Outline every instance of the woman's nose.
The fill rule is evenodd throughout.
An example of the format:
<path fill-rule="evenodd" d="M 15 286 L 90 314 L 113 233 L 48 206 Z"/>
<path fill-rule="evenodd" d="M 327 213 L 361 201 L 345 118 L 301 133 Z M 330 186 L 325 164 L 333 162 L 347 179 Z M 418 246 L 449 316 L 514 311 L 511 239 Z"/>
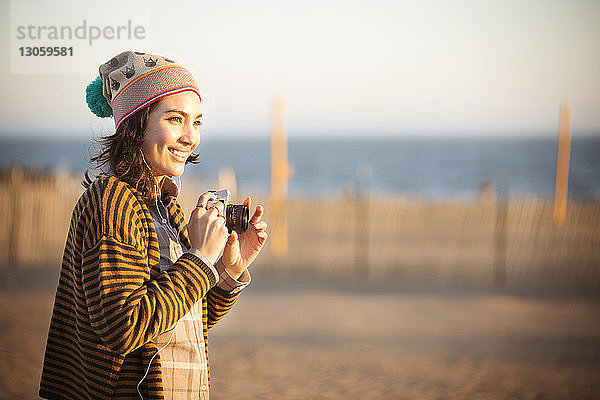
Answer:
<path fill-rule="evenodd" d="M 179 141 L 183 144 L 188 145 L 192 147 L 195 147 L 199 139 L 199 134 L 192 123 L 187 123 L 184 127 L 182 136 L 180 137 Z"/>

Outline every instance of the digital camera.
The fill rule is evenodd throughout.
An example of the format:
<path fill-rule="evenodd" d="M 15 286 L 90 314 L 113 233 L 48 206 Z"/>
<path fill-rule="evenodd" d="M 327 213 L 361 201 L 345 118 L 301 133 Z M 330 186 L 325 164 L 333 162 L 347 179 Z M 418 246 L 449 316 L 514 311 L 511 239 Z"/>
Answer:
<path fill-rule="evenodd" d="M 223 203 L 225 212 L 226 226 L 229 232 L 233 230 L 239 233 L 241 233 L 247 230 L 249 221 L 249 210 L 247 206 L 243 204 L 230 204 L 231 194 L 230 189 L 224 189 L 220 190 L 211 190 L 210 192 L 214 193 L 217 198 L 213 202 L 219 201 Z"/>

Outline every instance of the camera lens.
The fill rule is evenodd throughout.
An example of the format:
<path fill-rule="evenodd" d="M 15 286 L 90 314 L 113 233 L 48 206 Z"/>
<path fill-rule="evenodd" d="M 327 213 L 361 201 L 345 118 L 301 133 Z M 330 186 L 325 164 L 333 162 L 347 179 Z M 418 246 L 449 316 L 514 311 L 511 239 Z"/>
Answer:
<path fill-rule="evenodd" d="M 233 230 L 239 233 L 244 232 L 248 227 L 249 215 L 249 211 L 247 206 L 242 204 L 228 204 L 226 208 L 226 226 L 229 232 Z"/>

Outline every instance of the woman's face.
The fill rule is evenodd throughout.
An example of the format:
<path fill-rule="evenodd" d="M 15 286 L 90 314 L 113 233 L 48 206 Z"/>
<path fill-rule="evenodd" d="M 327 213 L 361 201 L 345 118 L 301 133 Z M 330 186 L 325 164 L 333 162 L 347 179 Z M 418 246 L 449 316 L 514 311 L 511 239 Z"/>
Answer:
<path fill-rule="evenodd" d="M 168 96 L 160 100 L 154 109 L 150 114 L 147 126 L 144 133 L 142 144 L 142 149 L 145 159 L 157 179 L 165 175 L 174 176 L 179 176 L 183 174 L 186 160 L 199 143 L 200 139 L 199 129 L 201 116 L 200 107 L 200 101 L 197 95 L 191 91 L 187 91 Z"/>

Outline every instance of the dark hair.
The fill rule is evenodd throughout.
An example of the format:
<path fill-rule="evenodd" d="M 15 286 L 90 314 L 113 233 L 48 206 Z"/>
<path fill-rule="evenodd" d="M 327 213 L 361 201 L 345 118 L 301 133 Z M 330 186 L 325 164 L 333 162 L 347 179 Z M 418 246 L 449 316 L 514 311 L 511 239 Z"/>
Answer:
<path fill-rule="evenodd" d="M 90 158 L 90 164 L 95 163 L 97 168 L 108 166 L 119 179 L 129 184 L 140 192 L 147 205 L 153 204 L 155 200 L 155 178 L 150 169 L 144 161 L 142 153 L 142 142 L 150 115 L 159 102 L 159 100 L 137 111 L 126 119 L 122 123 L 114 134 L 100 138 L 98 141 L 101 147 L 99 153 Z M 87 169 L 82 184 L 86 189 L 93 182 Z M 193 153 L 187 158 L 186 163 L 197 163 L 199 154 Z"/>

